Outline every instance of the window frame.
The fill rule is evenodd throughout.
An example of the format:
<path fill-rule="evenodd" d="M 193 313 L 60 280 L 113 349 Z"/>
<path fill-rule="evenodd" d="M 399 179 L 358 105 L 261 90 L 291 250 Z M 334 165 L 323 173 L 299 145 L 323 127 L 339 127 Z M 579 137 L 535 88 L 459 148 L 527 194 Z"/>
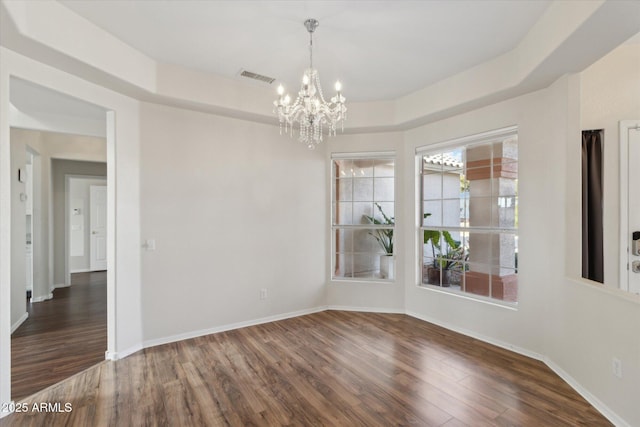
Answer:
<path fill-rule="evenodd" d="M 393 230 L 394 247 L 393 248 L 393 256 L 397 261 L 398 249 L 398 241 L 402 241 L 399 237 L 397 230 L 398 219 L 395 214 L 397 207 L 397 198 L 396 196 L 398 188 L 397 171 L 397 157 L 395 151 L 375 151 L 370 152 L 335 152 L 330 154 L 330 211 L 329 215 L 330 229 L 330 243 L 329 247 L 330 265 L 330 282 L 337 282 L 360 283 L 364 282 L 395 283 L 397 278 L 397 273 L 390 278 L 372 277 L 345 277 L 336 275 L 336 258 L 340 253 L 336 251 L 336 235 L 339 230 Z M 393 226 L 389 225 L 363 224 L 338 224 L 335 217 L 335 204 L 339 202 L 336 198 L 334 182 L 336 182 L 335 160 L 386 160 L 393 161 L 393 202 L 394 222 Z M 374 210 L 374 215 L 380 212 Z M 372 251 L 369 255 L 376 255 Z M 370 203 L 377 203 L 375 200 Z M 396 261 L 394 265 L 398 265 Z"/>

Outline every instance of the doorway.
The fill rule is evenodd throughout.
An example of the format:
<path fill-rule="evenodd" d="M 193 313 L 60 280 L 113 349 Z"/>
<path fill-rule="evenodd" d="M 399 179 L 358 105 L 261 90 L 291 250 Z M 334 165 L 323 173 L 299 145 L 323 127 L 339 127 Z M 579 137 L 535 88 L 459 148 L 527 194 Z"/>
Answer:
<path fill-rule="evenodd" d="M 65 286 L 71 286 L 71 274 L 102 271 L 107 270 L 107 246 L 106 242 L 107 226 L 106 222 L 107 208 L 107 187 L 106 176 L 71 175 L 67 174 L 65 180 Z M 99 172 L 103 167 L 106 171 L 106 164 L 90 164 L 86 167 L 95 167 Z"/>
<path fill-rule="evenodd" d="M 11 308 L 12 326 L 15 313 L 29 318 L 11 333 L 11 399 L 20 399 L 103 360 L 108 349 L 109 320 L 113 322 L 114 305 L 109 305 L 107 295 L 115 287 L 111 274 L 84 272 L 70 278 L 69 284 L 78 284 L 77 289 L 65 288 L 65 230 L 64 173 L 61 180 L 62 192 L 52 183 L 56 177 L 54 165 L 58 162 L 101 163 L 104 169 L 99 175 L 102 185 L 106 184 L 107 150 L 113 161 L 114 133 L 112 128 L 108 136 L 107 127 L 115 128 L 114 115 L 103 108 L 37 85 L 11 77 L 10 82 L 10 99 L 13 113 L 10 118 L 10 147 L 21 146 L 24 154 L 26 146 L 39 154 L 16 161 L 11 160 L 12 209 L 24 209 L 22 217 L 11 215 L 11 271 L 22 271 L 23 283 L 10 282 L 11 296 L 16 295 L 16 286 L 22 286 L 22 301 L 7 301 L 2 308 Z M 19 193 L 13 193 L 14 181 L 27 174 L 29 161 L 32 169 L 39 161 L 40 177 L 34 172 L 29 175 L 35 176 L 31 225 L 27 219 L 25 203 L 19 203 Z M 32 293 L 40 299 L 25 300 L 28 278 L 26 238 L 28 242 L 30 228 L 33 256 Z M 70 341 L 60 336 L 73 337 L 82 351 L 77 360 L 67 353 Z M 60 277 L 55 275 L 57 266 L 54 257 L 61 252 L 56 249 L 56 241 L 62 241 Z M 115 221 L 113 202 L 105 203 L 110 223 Z M 13 237 L 14 225 L 18 225 L 20 219 L 23 237 Z M 56 195 L 62 196 L 61 213 L 56 211 Z M 69 172 L 80 175 L 87 174 L 83 169 Z M 14 269 L 14 262 L 21 262 L 22 269 Z M 102 251 L 113 259 L 112 249 Z M 46 110 L 55 106 L 55 116 Z M 25 173 L 13 173 L 14 169 L 24 169 Z M 62 230 L 60 238 L 56 239 L 56 230 Z M 62 221 L 60 227 L 55 224 L 57 217 Z M 74 325 L 82 329 L 71 330 L 67 328 Z M 48 383 L 41 382 L 42 378 L 48 378 Z M 96 345 L 86 344 L 93 339 Z M 67 309 L 66 314 L 60 314 L 62 309 Z M 3 385 L 8 378 L 3 374 Z M 40 216 L 36 219 L 39 204 Z M 111 235 L 106 241 L 113 242 Z M 31 388 L 22 388 L 26 383 Z"/>

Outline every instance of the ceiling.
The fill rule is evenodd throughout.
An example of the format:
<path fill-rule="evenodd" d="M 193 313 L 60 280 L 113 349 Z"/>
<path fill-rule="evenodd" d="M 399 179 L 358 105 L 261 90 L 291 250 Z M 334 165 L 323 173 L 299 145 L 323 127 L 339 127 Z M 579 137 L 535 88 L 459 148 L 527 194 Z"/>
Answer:
<path fill-rule="evenodd" d="M 276 84 L 281 82 L 289 92 L 296 92 L 303 71 L 309 64 L 308 35 L 302 21 L 310 17 L 319 20 L 320 24 L 314 35 L 314 66 L 318 69 L 327 95 L 332 93 L 333 82 L 339 79 L 343 85 L 343 93 L 349 101 L 368 101 L 396 99 L 507 52 L 517 46 L 550 4 L 547 0 L 522 0 L 340 1 L 155 1 L 63 0 L 62 4 L 154 59 L 245 81 L 239 74 L 242 69 L 276 78 Z"/>
<path fill-rule="evenodd" d="M 41 114 L 55 114 L 59 116 L 75 117 L 88 119 L 101 120 L 105 120 L 106 110 L 103 108 L 35 84 L 18 78 L 12 77 L 10 87 L 10 101 L 13 106 L 20 111 L 26 114 L 37 116 Z"/>

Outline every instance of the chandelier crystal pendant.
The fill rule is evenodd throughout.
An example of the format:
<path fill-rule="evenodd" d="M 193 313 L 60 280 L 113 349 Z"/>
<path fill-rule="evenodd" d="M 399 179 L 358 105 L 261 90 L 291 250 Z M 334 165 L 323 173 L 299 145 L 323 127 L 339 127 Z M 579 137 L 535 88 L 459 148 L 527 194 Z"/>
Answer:
<path fill-rule="evenodd" d="M 335 136 L 339 123 L 343 128 L 347 109 L 345 105 L 345 99 L 342 95 L 340 81 L 336 82 L 335 87 L 337 93 L 328 103 L 324 98 L 317 70 L 313 68 L 313 33 L 320 23 L 314 19 L 307 19 L 304 24 L 310 36 L 309 48 L 310 52 L 310 67 L 304 71 L 301 87 L 295 102 L 291 103 L 291 97 L 285 93 L 284 88 L 281 84 L 277 90 L 279 97 L 274 103 L 274 111 L 278 116 L 281 134 L 284 127 L 284 132 L 293 135 L 294 123 L 299 122 L 299 141 L 307 144 L 309 149 L 314 149 L 323 139 L 323 128 L 328 127 L 328 136 Z"/>

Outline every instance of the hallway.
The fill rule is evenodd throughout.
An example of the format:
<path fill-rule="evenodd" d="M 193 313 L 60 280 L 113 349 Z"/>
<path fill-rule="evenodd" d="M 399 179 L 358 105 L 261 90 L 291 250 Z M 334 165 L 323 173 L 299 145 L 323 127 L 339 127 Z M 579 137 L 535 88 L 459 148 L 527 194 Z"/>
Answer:
<path fill-rule="evenodd" d="M 106 315 L 107 311 L 106 271 L 71 274 L 72 287 L 55 289 L 51 300 L 28 305 L 29 318 L 11 336 L 12 356 L 12 399 L 17 401 L 86 369 L 104 360 L 107 343 Z"/>

